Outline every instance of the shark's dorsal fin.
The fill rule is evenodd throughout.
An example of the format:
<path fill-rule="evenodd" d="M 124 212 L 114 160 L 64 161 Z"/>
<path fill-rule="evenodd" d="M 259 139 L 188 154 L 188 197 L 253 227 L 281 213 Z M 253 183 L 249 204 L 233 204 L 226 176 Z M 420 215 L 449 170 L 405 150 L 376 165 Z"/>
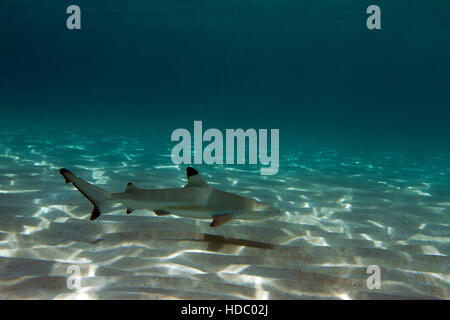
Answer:
<path fill-rule="evenodd" d="M 129 182 L 126 187 L 125 192 L 131 192 L 139 189 L 135 186 L 135 185 L 130 182 Z"/>
<path fill-rule="evenodd" d="M 187 170 L 187 176 L 188 182 L 186 186 L 184 187 L 207 187 L 208 185 L 208 183 L 202 178 L 198 172 L 198 171 L 191 167 L 188 167 Z"/>

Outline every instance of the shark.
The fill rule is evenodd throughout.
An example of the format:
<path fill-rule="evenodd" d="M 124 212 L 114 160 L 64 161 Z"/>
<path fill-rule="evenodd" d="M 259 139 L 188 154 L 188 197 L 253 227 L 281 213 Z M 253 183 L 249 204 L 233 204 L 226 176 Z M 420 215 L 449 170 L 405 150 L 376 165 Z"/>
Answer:
<path fill-rule="evenodd" d="M 126 213 L 130 214 L 136 210 L 143 209 L 152 210 L 158 217 L 172 214 L 177 216 L 200 219 L 211 219 L 210 227 L 218 227 L 233 219 L 252 220 L 259 220 L 273 217 L 281 213 L 279 209 L 259 201 L 216 189 L 210 186 L 197 170 L 191 167 L 187 167 L 186 171 L 188 183 L 183 188 L 157 189 L 140 189 L 130 182 L 126 186 L 125 191 L 120 193 L 111 193 L 80 178 L 67 169 L 62 168 L 58 171 L 64 178 L 66 183 L 72 183 L 74 187 L 92 203 L 94 207 L 89 220 L 96 220 L 110 205 L 121 205 L 126 208 Z"/>

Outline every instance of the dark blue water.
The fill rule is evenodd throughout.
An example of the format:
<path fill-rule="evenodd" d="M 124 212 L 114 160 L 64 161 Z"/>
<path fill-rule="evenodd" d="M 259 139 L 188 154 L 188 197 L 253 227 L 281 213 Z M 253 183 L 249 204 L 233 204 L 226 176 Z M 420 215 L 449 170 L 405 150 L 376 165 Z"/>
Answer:
<path fill-rule="evenodd" d="M 324 139 L 339 137 L 352 140 L 367 137 L 384 141 L 419 139 L 420 143 L 440 143 L 448 149 L 450 109 L 450 55 L 450 6 L 447 1 L 378 1 L 382 14 L 382 29 L 370 31 L 366 27 L 366 9 L 370 2 L 346 1 L 337 4 L 326 1 L 146 1 L 117 1 L 113 4 L 100 1 L 78 1 L 82 14 L 82 30 L 72 31 L 65 28 L 67 1 L 45 1 L 39 4 L 28 1 L 1 1 L 0 31 L 3 41 L 1 63 L 1 106 L 5 121 L 62 122 L 66 114 L 79 125 L 114 126 L 153 126 L 173 128 L 189 126 L 194 119 L 207 120 L 211 127 L 279 128 L 286 132 L 284 139 L 320 136 Z"/>
<path fill-rule="evenodd" d="M 0 284 L 0 297 L 89 298 L 356 298 L 449 298 L 448 279 L 450 184 L 450 3 L 446 1 L 376 1 L 187 1 L 157 0 L 143 1 L 0 1 L 0 166 L 2 173 L 0 180 L 0 264 L 11 265 L 31 262 L 42 267 L 43 272 L 0 273 L 1 278 L 23 277 L 24 281 L 14 285 Z M 280 167 L 277 175 L 261 177 L 257 165 L 201 165 L 195 166 L 215 187 L 271 202 L 283 211 L 278 221 L 258 224 L 233 222 L 212 232 L 207 222 L 155 217 L 149 212 L 126 217 L 123 212 L 103 216 L 101 221 L 89 222 L 90 204 L 70 186 L 64 185 L 57 169 L 65 167 L 111 191 L 121 191 L 129 180 L 148 188 L 184 186 L 185 166 L 172 164 L 170 134 L 179 127 L 193 132 L 193 120 L 202 120 L 204 128 L 280 129 Z M 205 233 L 277 245 L 275 253 L 242 245 L 238 248 L 214 250 L 200 241 Z M 65 264 L 80 264 L 91 274 L 82 295 L 65 290 Z M 380 265 L 387 281 L 378 293 L 365 288 L 366 268 L 370 264 Z M 66 29 L 66 8 L 73 3 L 81 7 L 81 30 Z M 366 29 L 366 8 L 373 3 L 381 7 L 381 30 Z M 26 280 L 30 276 L 55 283 L 52 290 Z M 104 277 L 121 275 L 124 270 L 135 279 L 122 278 L 116 283 Z M 178 289 L 191 286 L 194 277 L 198 287 L 195 293 Z M 301 281 L 292 275 L 292 269 L 302 273 Z M 323 276 L 319 284 L 313 273 Z"/>

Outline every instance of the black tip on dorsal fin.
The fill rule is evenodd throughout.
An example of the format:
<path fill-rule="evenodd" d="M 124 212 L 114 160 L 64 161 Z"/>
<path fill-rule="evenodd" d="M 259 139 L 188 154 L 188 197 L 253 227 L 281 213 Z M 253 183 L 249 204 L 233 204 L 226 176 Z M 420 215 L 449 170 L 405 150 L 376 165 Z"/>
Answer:
<path fill-rule="evenodd" d="M 191 167 L 187 167 L 187 174 L 188 178 L 192 176 L 194 176 L 198 174 L 198 171 Z"/>
<path fill-rule="evenodd" d="M 138 189 L 133 183 L 129 182 L 126 187 L 125 192 L 130 192 Z"/>

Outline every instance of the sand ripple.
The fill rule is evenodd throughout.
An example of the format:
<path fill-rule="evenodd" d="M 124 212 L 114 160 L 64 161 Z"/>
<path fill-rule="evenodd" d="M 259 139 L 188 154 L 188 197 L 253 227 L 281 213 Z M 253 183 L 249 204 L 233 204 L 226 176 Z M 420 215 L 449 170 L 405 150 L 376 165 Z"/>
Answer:
<path fill-rule="evenodd" d="M 208 221 L 156 216 L 152 212 L 138 211 L 129 216 L 120 211 L 110 213 L 93 222 L 88 220 L 91 206 L 72 186 L 65 185 L 56 170 L 62 167 L 72 167 L 79 175 L 112 191 L 121 191 L 129 180 L 144 188 L 178 187 L 185 183 L 183 167 L 171 165 L 167 147 L 157 139 L 143 138 L 126 139 L 122 136 L 80 135 L 69 132 L 64 135 L 40 131 L 38 140 L 32 133 L 17 131 L 10 134 L 0 147 L 0 298 L 55 299 L 283 299 L 327 299 L 430 298 L 449 299 L 450 185 L 449 181 L 448 156 L 432 156 L 415 162 L 403 155 L 389 154 L 370 154 L 346 155 L 339 151 L 293 145 L 281 156 L 280 173 L 275 177 L 262 177 L 243 168 L 198 167 L 210 181 L 223 190 L 252 196 L 271 202 L 283 210 L 283 215 L 274 219 L 256 222 L 233 221 L 219 228 L 211 229 Z M 378 265 L 381 270 L 381 289 L 369 290 L 366 285 L 368 265 Z M 72 264 L 80 267 L 81 289 L 68 289 L 67 280 L 70 275 L 67 270 Z"/>

